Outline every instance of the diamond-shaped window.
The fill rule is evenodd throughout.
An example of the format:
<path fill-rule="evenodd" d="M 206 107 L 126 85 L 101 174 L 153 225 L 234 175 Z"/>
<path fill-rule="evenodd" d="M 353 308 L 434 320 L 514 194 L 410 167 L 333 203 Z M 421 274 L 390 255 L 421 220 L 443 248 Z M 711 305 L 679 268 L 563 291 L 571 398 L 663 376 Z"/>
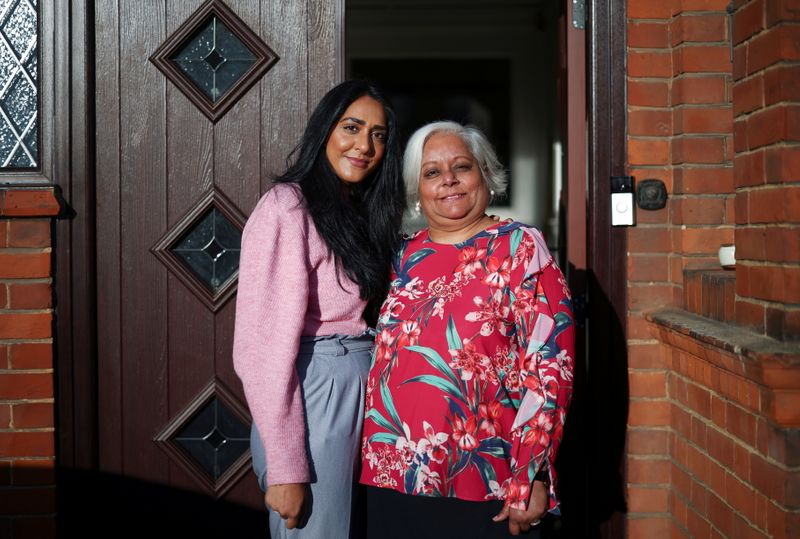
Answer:
<path fill-rule="evenodd" d="M 214 381 L 201 391 L 186 408 L 176 415 L 155 439 L 156 443 L 177 463 L 195 479 L 218 497 L 223 495 L 247 470 L 250 453 L 249 442 L 250 420 L 245 408 L 239 404 L 237 399 L 218 382 Z"/>
<path fill-rule="evenodd" d="M 209 119 L 215 122 L 278 60 L 278 56 L 237 16 L 221 0 L 209 0 L 178 28 L 159 48 L 150 59 Z"/>
<path fill-rule="evenodd" d="M 212 190 L 201 200 L 163 236 L 151 250 L 203 303 L 216 312 L 234 293 L 239 264 L 241 237 L 245 219 L 232 203 L 216 190 Z"/>

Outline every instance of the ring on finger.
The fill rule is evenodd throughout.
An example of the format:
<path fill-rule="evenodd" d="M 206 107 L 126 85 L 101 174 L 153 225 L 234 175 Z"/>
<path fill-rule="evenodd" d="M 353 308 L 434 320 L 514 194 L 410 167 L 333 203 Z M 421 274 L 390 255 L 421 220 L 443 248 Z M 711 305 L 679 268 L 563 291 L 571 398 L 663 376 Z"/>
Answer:
<path fill-rule="evenodd" d="M 530 525 L 535 527 L 541 523 L 541 519 L 538 519 L 531 522 Z"/>

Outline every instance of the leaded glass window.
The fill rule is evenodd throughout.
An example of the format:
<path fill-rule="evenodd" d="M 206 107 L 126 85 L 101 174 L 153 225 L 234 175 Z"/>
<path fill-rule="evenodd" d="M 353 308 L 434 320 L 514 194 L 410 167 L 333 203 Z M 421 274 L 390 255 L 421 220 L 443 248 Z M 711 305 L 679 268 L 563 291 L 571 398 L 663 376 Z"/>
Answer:
<path fill-rule="evenodd" d="M 29 169 L 38 167 L 39 155 L 38 40 L 38 0 L 0 0 L 0 169 Z"/>

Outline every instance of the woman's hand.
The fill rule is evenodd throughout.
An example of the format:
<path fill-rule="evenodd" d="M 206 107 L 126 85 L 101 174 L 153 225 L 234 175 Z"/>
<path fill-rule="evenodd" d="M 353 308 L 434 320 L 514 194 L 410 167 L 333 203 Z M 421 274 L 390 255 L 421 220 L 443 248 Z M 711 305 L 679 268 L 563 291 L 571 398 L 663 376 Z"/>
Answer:
<path fill-rule="evenodd" d="M 523 532 L 528 532 L 532 526 L 536 526 L 547 513 L 549 497 L 546 484 L 537 480 L 533 482 L 532 491 L 527 509 L 524 511 L 504 506 L 501 512 L 493 518 L 496 523 L 507 519 L 510 533 L 515 536 Z"/>
<path fill-rule="evenodd" d="M 265 496 L 265 503 L 268 508 L 278 513 L 282 519 L 286 520 L 286 528 L 291 529 L 296 528 L 300 521 L 303 511 L 306 492 L 306 485 L 303 483 L 291 483 L 289 484 L 281 484 L 268 486 Z"/>

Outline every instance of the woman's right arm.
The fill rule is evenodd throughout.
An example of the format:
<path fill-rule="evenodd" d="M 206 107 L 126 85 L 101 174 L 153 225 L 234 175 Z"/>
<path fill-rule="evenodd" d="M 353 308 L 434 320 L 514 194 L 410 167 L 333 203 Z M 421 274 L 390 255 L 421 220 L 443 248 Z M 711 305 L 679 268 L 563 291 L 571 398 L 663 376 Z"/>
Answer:
<path fill-rule="evenodd" d="M 268 465 L 266 485 L 303 484 L 310 480 L 305 443 L 305 427 L 300 385 L 295 368 L 307 307 L 308 295 L 307 223 L 296 201 L 286 201 L 288 193 L 269 192 L 259 203 L 248 221 L 243 233 L 237 295 L 233 358 L 235 371 L 241 380 L 251 413 L 265 448 Z"/>

